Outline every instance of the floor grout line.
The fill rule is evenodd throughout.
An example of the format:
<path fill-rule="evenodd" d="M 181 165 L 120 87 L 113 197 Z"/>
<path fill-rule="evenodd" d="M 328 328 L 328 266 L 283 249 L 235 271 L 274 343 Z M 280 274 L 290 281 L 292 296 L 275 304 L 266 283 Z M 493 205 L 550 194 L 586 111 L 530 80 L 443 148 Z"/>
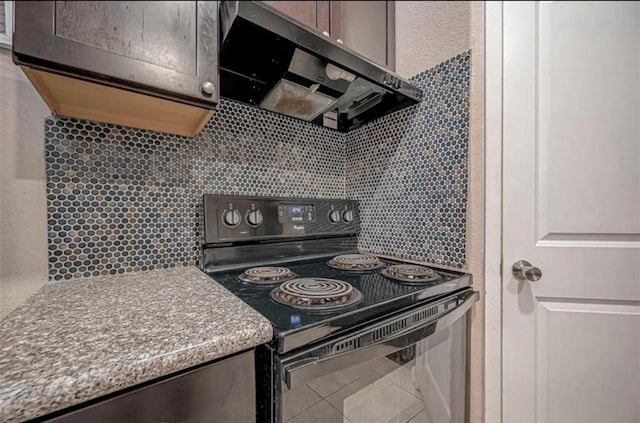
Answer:
<path fill-rule="evenodd" d="M 291 416 L 287 419 L 285 423 L 286 423 L 292 420 L 296 417 L 309 409 L 323 400 L 323 397 L 321 396 L 316 392 L 307 384 L 303 385 L 305 386 L 318 396 L 319 398 L 318 400 L 310 404 L 310 405 Z"/>
<path fill-rule="evenodd" d="M 415 419 L 422 411 L 426 410 L 426 407 L 424 407 L 421 409 L 415 414 L 408 419 L 406 423 L 411 423 L 411 420 Z"/>

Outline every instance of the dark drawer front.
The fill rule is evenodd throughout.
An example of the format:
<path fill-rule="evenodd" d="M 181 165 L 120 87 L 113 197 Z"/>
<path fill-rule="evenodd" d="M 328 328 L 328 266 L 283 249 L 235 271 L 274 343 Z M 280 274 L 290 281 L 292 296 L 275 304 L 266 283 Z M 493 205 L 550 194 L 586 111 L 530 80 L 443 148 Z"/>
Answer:
<path fill-rule="evenodd" d="M 255 423 L 255 387 L 254 352 L 250 351 L 181 375 L 127 393 L 47 421 L 51 423 L 160 423 L 231 423 Z"/>

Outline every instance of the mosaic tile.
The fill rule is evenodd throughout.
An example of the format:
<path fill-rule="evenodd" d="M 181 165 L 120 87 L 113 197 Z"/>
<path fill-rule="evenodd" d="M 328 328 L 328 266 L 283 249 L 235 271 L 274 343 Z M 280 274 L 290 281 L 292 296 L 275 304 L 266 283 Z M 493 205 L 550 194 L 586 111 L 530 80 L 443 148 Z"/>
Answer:
<path fill-rule="evenodd" d="M 225 100 L 218 112 L 198 137 L 190 138 L 74 119 L 50 117 L 45 122 L 45 153 L 47 180 L 49 264 L 49 277 L 56 280 L 171 267 L 180 264 L 198 264 L 201 238 L 201 198 L 204 193 L 277 196 L 343 197 L 344 193 L 344 147 L 341 133 Z"/>
<path fill-rule="evenodd" d="M 424 91 L 424 99 L 419 105 L 392 114 L 346 134 L 347 158 L 346 178 L 347 196 L 360 201 L 361 224 L 359 248 L 364 251 L 431 263 L 462 267 L 465 263 L 467 208 L 470 56 L 470 52 L 465 52 L 412 78 L 411 81 Z"/>
<path fill-rule="evenodd" d="M 425 99 L 420 105 L 400 111 L 345 134 L 229 101 L 222 101 L 220 109 L 197 138 L 189 138 L 68 118 L 50 117 L 45 121 L 45 153 L 47 180 L 49 275 L 54 280 L 122 273 L 198 263 L 202 229 L 201 197 L 203 193 L 332 198 L 348 197 L 360 200 L 362 227 L 359 246 L 362 250 L 409 259 L 460 267 L 465 263 L 466 226 L 469 65 L 470 56 L 468 51 L 411 79 L 425 91 Z"/>

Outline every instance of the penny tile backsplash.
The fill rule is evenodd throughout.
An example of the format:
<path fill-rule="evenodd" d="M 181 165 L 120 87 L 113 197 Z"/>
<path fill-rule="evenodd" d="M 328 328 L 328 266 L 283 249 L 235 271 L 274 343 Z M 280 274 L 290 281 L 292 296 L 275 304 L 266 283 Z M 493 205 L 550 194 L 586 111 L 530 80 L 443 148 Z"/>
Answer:
<path fill-rule="evenodd" d="M 393 114 L 347 134 L 341 133 L 229 101 L 222 101 L 220 109 L 198 137 L 189 138 L 69 118 L 51 117 L 45 121 L 45 147 L 49 236 L 49 277 L 55 280 L 197 264 L 201 239 L 201 199 L 203 193 L 333 198 L 348 197 L 361 200 L 362 231 L 359 248 L 377 253 L 462 267 L 465 259 L 469 68 L 469 54 L 465 53 L 412 78 L 426 93 L 423 104 Z"/>
<path fill-rule="evenodd" d="M 470 53 L 466 52 L 412 78 L 412 82 L 423 90 L 424 100 L 416 107 L 400 111 L 347 134 L 346 139 L 348 163 L 346 177 L 347 196 L 360 201 L 362 227 L 359 239 L 359 248 L 369 252 L 457 267 L 465 265 L 467 210 L 467 177 L 469 112 Z"/>
<path fill-rule="evenodd" d="M 344 144 L 340 133 L 229 101 L 225 101 L 200 135 L 195 139 L 67 118 L 47 118 L 45 125 L 49 234 L 49 277 L 55 279 L 111 274 L 198 263 L 201 235 L 201 203 L 203 193 L 250 195 L 339 197 L 344 196 Z"/>

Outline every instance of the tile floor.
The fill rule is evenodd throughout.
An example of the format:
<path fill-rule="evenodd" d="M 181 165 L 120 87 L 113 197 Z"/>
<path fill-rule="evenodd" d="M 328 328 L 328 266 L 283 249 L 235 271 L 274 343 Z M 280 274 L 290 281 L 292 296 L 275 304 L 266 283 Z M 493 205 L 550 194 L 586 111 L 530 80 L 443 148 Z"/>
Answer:
<path fill-rule="evenodd" d="M 335 373 L 316 379 L 303 386 L 285 393 L 283 415 L 285 423 L 340 423 L 432 423 L 420 393 L 414 385 L 412 375 L 413 361 L 402 366 L 385 357 L 358 367 Z"/>

